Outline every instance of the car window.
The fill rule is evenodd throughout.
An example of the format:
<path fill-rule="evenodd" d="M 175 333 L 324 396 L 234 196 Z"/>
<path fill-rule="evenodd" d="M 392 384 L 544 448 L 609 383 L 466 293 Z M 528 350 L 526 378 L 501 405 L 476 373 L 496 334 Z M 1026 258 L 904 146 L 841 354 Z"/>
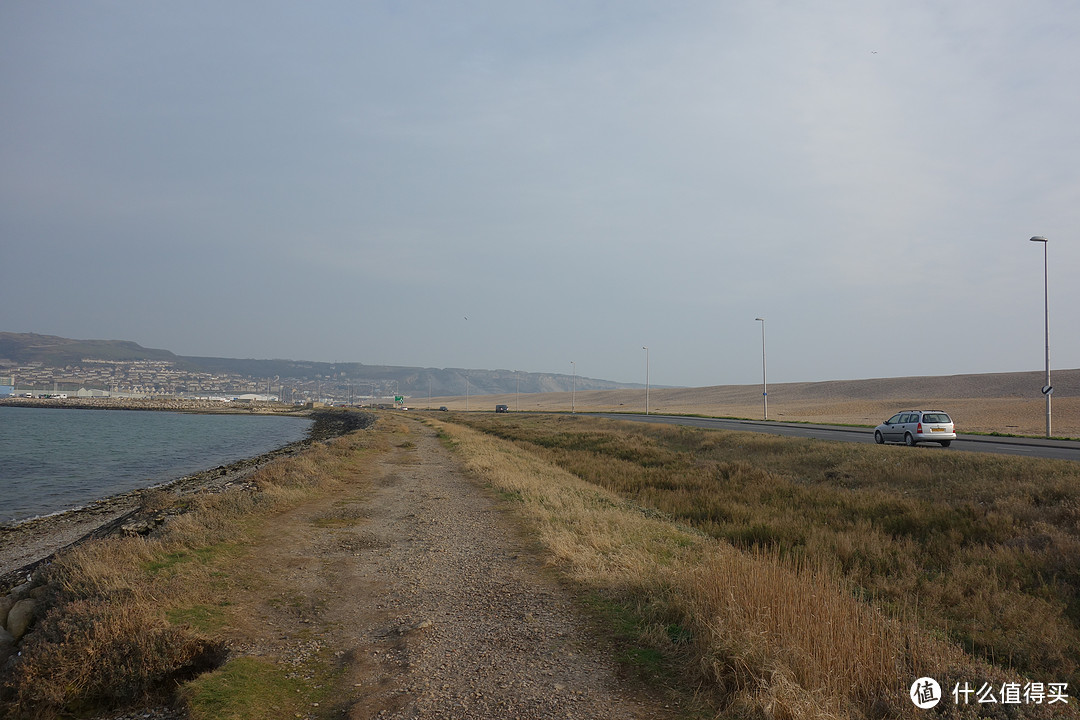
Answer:
<path fill-rule="evenodd" d="M 901 422 L 906 423 L 915 422 L 917 418 L 917 414 L 907 413 L 902 417 Z"/>
<path fill-rule="evenodd" d="M 886 424 L 898 424 L 900 421 L 901 414 L 899 413 L 890 418 L 890 419 L 886 421 Z"/>
<path fill-rule="evenodd" d="M 950 417 L 944 413 L 925 413 L 923 416 L 923 422 L 930 423 L 950 423 L 951 421 Z"/>

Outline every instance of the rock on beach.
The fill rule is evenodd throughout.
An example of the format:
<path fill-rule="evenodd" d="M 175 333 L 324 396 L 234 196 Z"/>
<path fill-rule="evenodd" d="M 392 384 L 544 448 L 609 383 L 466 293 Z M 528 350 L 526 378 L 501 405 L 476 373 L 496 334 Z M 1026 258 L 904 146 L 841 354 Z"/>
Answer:
<path fill-rule="evenodd" d="M 37 601 L 32 598 L 26 598 L 15 603 L 8 614 L 6 625 L 7 632 L 17 641 L 26 633 L 35 618 L 37 605 Z"/>

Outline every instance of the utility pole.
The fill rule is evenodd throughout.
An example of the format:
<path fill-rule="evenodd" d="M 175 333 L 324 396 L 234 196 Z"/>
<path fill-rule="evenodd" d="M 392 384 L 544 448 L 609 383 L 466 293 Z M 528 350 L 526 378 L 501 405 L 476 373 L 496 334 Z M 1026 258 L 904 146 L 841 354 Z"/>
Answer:
<path fill-rule="evenodd" d="M 765 339 L 765 318 L 758 317 L 754 319 L 761 322 L 762 340 L 762 357 L 763 379 L 763 416 L 764 420 L 768 420 L 767 387 L 766 360 Z"/>
<path fill-rule="evenodd" d="M 646 415 L 649 416 L 649 349 L 646 345 L 641 347 L 646 351 L 646 400 L 645 405 Z"/>

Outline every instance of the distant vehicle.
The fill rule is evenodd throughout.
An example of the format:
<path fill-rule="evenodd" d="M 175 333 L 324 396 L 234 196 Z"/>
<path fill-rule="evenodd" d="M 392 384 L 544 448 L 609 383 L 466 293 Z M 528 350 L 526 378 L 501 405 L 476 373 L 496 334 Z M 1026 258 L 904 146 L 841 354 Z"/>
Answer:
<path fill-rule="evenodd" d="M 439 411 L 448 411 L 448 410 L 447 406 L 440 406 L 439 409 Z"/>
<path fill-rule="evenodd" d="M 495 413 L 508 413 L 509 411 L 508 405 L 503 404 L 499 404 L 495 406 Z"/>
<path fill-rule="evenodd" d="M 888 442 L 902 442 L 909 446 L 914 446 L 920 442 L 936 442 L 945 447 L 949 447 L 952 441 L 956 439 L 955 426 L 949 415 L 941 411 L 906 410 L 896 414 L 878 426 L 874 432 L 875 443 L 881 444 Z"/>

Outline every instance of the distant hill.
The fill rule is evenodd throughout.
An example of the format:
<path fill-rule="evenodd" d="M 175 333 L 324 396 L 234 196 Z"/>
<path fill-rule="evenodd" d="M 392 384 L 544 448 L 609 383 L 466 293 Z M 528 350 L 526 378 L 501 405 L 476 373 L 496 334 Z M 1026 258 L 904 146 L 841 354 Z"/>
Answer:
<path fill-rule="evenodd" d="M 127 361 L 150 360 L 179 362 L 180 358 L 169 351 L 145 348 L 133 342 L 110 340 L 76 340 L 46 335 L 0 332 L 0 364 L 6 359 L 10 363 L 24 364 L 38 362 L 48 366 L 60 367 L 81 362 L 85 358 L 113 361 Z"/>
<path fill-rule="evenodd" d="M 63 368 L 91 360 L 121 362 L 156 361 L 173 363 L 177 369 L 193 373 L 236 374 L 259 384 L 271 379 L 276 386 L 293 382 L 320 382 L 324 388 L 349 386 L 362 390 L 365 384 L 374 383 L 381 391 L 413 396 L 465 395 L 467 379 L 469 393 L 475 395 L 521 392 L 529 393 L 569 391 L 576 385 L 573 375 L 456 368 L 427 368 L 362 364 L 358 362 L 333 363 L 276 359 L 269 360 L 179 356 L 167 350 L 145 348 L 131 341 L 108 340 L 79 340 L 39 334 L 0 332 L 0 375 L 6 374 L 5 368 L 38 363 L 45 367 Z M 576 390 L 605 390 L 644 387 L 640 384 L 628 384 L 577 376 Z"/>

